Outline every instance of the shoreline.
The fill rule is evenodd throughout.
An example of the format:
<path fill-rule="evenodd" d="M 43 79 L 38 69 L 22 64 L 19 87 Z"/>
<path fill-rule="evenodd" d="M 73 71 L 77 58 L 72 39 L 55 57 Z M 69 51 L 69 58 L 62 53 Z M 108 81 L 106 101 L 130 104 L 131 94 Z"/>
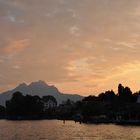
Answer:
<path fill-rule="evenodd" d="M 72 119 L 65 119 L 49 118 L 27 118 L 29 119 L 25 118 L 27 119 L 23 118 L 1 118 L 0 120 L 15 121 L 31 121 L 46 120 L 56 120 L 63 121 L 64 125 L 67 121 L 74 121 L 72 122 L 83 124 L 81 123 L 86 124 L 94 124 L 92 125 L 97 124 L 95 125 L 100 124 L 98 125 L 103 124 L 112 124 L 116 125 L 129 126 L 140 126 L 140 120 L 101 120 L 103 121 L 99 120 L 101 121 L 97 120 L 88 121 L 82 120 L 76 121 Z"/>

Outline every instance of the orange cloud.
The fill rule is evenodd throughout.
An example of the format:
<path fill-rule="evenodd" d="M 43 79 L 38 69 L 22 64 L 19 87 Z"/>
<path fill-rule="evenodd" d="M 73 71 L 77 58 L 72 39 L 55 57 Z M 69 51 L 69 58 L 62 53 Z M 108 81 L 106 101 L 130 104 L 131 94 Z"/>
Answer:
<path fill-rule="evenodd" d="M 42 79 L 57 86 L 62 91 L 65 93 L 93 94 L 98 93 L 111 88 L 116 89 L 117 85 L 121 82 L 126 85 L 131 87 L 135 90 L 139 89 L 140 81 L 140 62 L 136 62 L 140 60 L 140 41 L 140 22 L 139 18 L 140 12 L 140 1 L 136 0 L 131 1 L 125 0 L 109 0 L 111 1 L 104 0 L 96 1 L 86 0 L 88 1 L 80 0 L 71 0 L 70 2 L 66 1 L 64 3 L 59 0 L 41 2 L 32 0 L 28 1 L 22 0 L 15 0 L 13 2 L 7 1 L 0 1 L 1 8 L 0 11 L 2 18 L 1 17 L 0 48 L 0 74 L 5 76 L 5 79 L 0 78 L 0 86 L 3 81 L 8 88 L 9 83 L 13 85 L 20 83 L 24 81 L 30 82 Z M 12 37 L 14 39 L 7 40 Z M 30 50 L 28 48 L 30 42 Z M 15 54 L 20 54 L 20 58 L 19 56 Z M 7 46 L 3 47 L 6 43 Z M 23 38 L 29 38 L 30 40 Z"/>
<path fill-rule="evenodd" d="M 24 49 L 28 47 L 28 41 L 30 40 L 26 39 L 22 39 L 24 40 L 18 40 L 10 41 L 7 47 L 4 48 L 4 53 L 10 54 L 20 52 L 24 50 Z"/>

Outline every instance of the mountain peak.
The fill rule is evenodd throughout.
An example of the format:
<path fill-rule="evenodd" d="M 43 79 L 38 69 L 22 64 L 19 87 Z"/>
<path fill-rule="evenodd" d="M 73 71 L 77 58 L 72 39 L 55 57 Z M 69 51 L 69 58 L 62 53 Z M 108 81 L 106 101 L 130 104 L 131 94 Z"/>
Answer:
<path fill-rule="evenodd" d="M 45 82 L 41 80 L 34 82 L 32 82 L 32 83 L 28 85 L 28 88 L 33 91 L 35 92 L 33 93 L 41 93 L 42 92 L 52 94 L 50 95 L 56 94 L 60 94 L 60 93 L 56 87 L 52 85 L 49 85 Z"/>
<path fill-rule="evenodd" d="M 26 83 L 23 83 L 19 85 L 15 88 L 18 89 L 24 88 L 28 86 Z"/>
<path fill-rule="evenodd" d="M 37 81 L 36 81 L 29 84 L 29 86 L 48 86 L 48 85 L 45 81 L 41 80 Z"/>

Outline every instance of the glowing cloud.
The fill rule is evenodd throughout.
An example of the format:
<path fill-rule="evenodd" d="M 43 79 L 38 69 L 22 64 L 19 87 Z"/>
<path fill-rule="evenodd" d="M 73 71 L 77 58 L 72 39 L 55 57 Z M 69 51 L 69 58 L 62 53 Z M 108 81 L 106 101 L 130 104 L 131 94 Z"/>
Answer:
<path fill-rule="evenodd" d="M 48 0 L 44 1 L 32 0 L 29 1 L 25 0 L 0 0 L 0 69 L 0 73 L 2 78 L 0 78 L 0 91 L 4 91 L 11 87 L 23 82 L 23 81 L 29 83 L 40 79 L 57 86 L 63 92 L 77 93 L 85 95 L 90 94 L 97 94 L 103 90 L 116 89 L 118 83 L 123 82 L 123 83 L 131 86 L 133 90 L 139 90 L 140 80 L 140 69 L 139 63 L 140 57 L 140 17 L 139 19 L 140 11 L 140 1 L 136 0 Z"/>

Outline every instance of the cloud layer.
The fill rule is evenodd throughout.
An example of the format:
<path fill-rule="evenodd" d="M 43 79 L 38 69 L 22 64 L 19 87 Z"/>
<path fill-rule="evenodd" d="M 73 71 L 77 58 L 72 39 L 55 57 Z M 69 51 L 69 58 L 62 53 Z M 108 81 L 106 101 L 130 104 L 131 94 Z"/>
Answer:
<path fill-rule="evenodd" d="M 140 46 L 139 48 L 140 42 L 140 1 L 136 0 L 81 0 L 22 0 L 0 0 L 0 59 L 0 91 L 3 91 L 23 82 L 29 82 L 41 79 L 51 84 L 54 84 L 59 87 L 61 91 L 71 93 L 77 93 L 85 95 L 90 94 L 96 94 L 107 89 L 116 89 L 117 84 L 121 82 L 130 86 L 131 86 L 134 91 L 140 89 Z"/>

